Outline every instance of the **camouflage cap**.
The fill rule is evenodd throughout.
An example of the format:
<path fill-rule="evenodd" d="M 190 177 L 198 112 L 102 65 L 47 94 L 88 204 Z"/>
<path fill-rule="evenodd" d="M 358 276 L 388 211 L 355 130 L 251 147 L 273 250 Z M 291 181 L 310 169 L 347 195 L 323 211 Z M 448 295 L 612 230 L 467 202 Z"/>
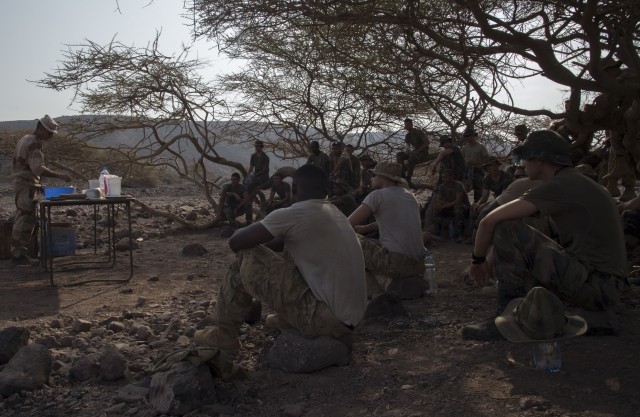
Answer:
<path fill-rule="evenodd" d="M 513 149 L 513 154 L 524 160 L 533 159 L 537 159 L 565 166 L 572 166 L 570 155 L 570 145 L 564 138 L 554 131 L 548 130 L 539 130 L 529 134 L 523 144 Z"/>
<path fill-rule="evenodd" d="M 502 335 L 507 339 L 514 342 L 522 342 L 545 341 L 564 339 L 581 335 L 587 331 L 587 323 L 582 317 L 569 315 L 565 313 L 563 302 L 555 295 L 543 287 L 533 287 L 525 297 L 512 300 L 507 306 L 502 314 L 495 319 L 495 324 Z"/>

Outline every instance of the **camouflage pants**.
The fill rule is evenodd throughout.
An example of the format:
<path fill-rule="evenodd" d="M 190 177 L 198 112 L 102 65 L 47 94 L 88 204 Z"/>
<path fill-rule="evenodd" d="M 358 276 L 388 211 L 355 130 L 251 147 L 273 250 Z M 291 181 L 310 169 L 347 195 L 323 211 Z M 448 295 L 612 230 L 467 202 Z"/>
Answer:
<path fill-rule="evenodd" d="M 237 226 L 236 217 L 243 215 L 246 211 L 245 208 L 242 208 L 236 212 L 236 209 L 239 207 L 235 204 L 225 204 L 222 210 L 224 216 L 229 222 L 230 226 L 235 227 Z"/>
<path fill-rule="evenodd" d="M 474 198 L 474 203 L 480 200 L 482 196 L 483 181 L 484 177 L 484 172 L 482 168 L 476 167 L 469 167 L 466 171 L 465 183 L 468 187 L 467 190 L 472 189 Z"/>
<path fill-rule="evenodd" d="M 353 330 L 341 322 L 333 313 L 326 304 L 315 297 L 291 258 L 286 254 L 275 253 L 264 246 L 260 245 L 255 248 L 239 251 L 235 260 L 231 265 L 224 280 L 217 300 L 216 315 L 218 326 L 236 330 L 240 327 L 251 310 L 253 297 L 269 306 L 285 321 L 300 332 L 305 337 L 312 338 L 324 336 L 340 339 L 351 334 Z"/>
<path fill-rule="evenodd" d="M 27 245 L 33 233 L 36 221 L 36 187 L 32 184 L 24 182 L 14 182 L 15 196 L 15 203 L 16 209 L 13 226 L 11 246 L 11 255 L 17 257 L 26 256 L 28 252 Z"/>
<path fill-rule="evenodd" d="M 533 286 L 542 286 L 554 292 L 564 301 L 572 305 L 591 310 L 601 310 L 618 303 L 621 293 L 628 287 L 623 277 L 619 277 L 590 268 L 568 254 L 562 247 L 539 231 L 520 220 L 504 221 L 496 226 L 493 239 L 495 259 L 494 274 L 499 283 L 500 290 L 511 294 L 524 296 Z"/>
<path fill-rule="evenodd" d="M 399 253 L 392 252 L 382 246 L 378 240 L 366 238 L 359 235 L 358 236 L 363 252 L 365 264 L 368 297 L 376 293 L 378 288 L 382 289 L 387 287 L 391 280 L 424 274 L 424 259 L 416 260 Z"/>
<path fill-rule="evenodd" d="M 443 236 L 447 236 L 447 228 L 448 224 L 443 226 L 443 219 L 452 219 L 455 232 L 457 236 L 463 236 L 465 232 L 466 224 L 468 218 L 469 208 L 465 205 L 461 204 L 450 208 L 440 209 L 435 209 L 433 212 L 432 220 L 434 227 L 434 233 Z M 441 228 L 444 226 L 444 229 Z"/>
<path fill-rule="evenodd" d="M 428 152 L 424 152 L 416 153 L 418 154 L 403 152 L 399 152 L 396 157 L 397 161 L 402 167 L 402 176 L 410 181 L 411 179 L 416 165 L 426 161 L 428 158 Z M 407 161 L 406 170 L 405 167 L 404 161 Z"/>

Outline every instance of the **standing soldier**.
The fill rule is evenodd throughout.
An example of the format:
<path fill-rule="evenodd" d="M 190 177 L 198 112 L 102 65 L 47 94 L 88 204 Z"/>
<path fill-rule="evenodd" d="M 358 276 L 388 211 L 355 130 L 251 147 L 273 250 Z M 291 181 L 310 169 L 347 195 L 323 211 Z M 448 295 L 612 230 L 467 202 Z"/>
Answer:
<path fill-rule="evenodd" d="M 310 154 L 307 160 L 307 164 L 313 164 L 317 165 L 323 169 L 327 175 L 330 173 L 330 163 L 329 156 L 321 150 L 318 141 L 314 141 L 316 140 L 310 142 L 308 147 Z"/>
<path fill-rule="evenodd" d="M 18 141 L 12 164 L 12 177 L 14 181 L 16 213 L 14 219 L 11 247 L 11 261 L 13 265 L 33 265 L 38 263 L 27 256 L 27 245 L 33 233 L 35 225 L 36 201 L 36 190 L 41 187 L 40 181 L 41 177 L 49 177 L 58 178 L 68 182 L 72 179 L 66 174 L 53 171 L 44 165 L 44 155 L 42 149 L 44 142 L 50 140 L 57 131 L 58 123 L 47 114 L 38 121 L 34 132 L 23 137 Z"/>
<path fill-rule="evenodd" d="M 252 206 L 253 196 L 257 189 L 269 180 L 269 157 L 263 151 L 264 144 L 261 140 L 256 140 L 254 145 L 255 149 L 255 153 L 250 156 L 250 165 L 247 177 L 245 180 L 249 197 L 247 201 L 246 214 L 246 224 L 248 225 L 252 223 L 253 215 Z"/>
<path fill-rule="evenodd" d="M 482 193 L 482 186 L 484 175 L 482 167 L 488 157 L 488 152 L 485 146 L 477 142 L 478 134 L 474 128 L 468 128 L 464 131 L 463 136 L 467 142 L 462 148 L 461 150 L 464 157 L 467 169 L 467 174 L 466 178 L 468 183 L 473 189 L 474 203 L 480 200 Z"/>

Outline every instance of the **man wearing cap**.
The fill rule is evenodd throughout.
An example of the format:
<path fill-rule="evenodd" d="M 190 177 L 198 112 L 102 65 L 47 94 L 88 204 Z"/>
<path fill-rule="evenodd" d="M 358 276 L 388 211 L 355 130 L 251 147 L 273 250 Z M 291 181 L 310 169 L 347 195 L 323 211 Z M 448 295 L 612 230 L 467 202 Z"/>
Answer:
<path fill-rule="evenodd" d="M 363 235 L 378 229 L 380 240 L 360 238 L 367 272 L 368 289 L 380 288 L 380 283 L 375 275 L 382 275 L 393 280 L 423 274 L 424 270 L 424 257 L 426 253 L 423 242 L 419 205 L 413 194 L 405 189 L 406 181 L 401 175 L 401 166 L 397 163 L 379 162 L 373 170 L 372 186 L 373 190 L 364 200 L 362 204 L 349 216 L 349 221 L 356 232 Z M 375 222 L 363 225 L 373 214 Z"/>
<path fill-rule="evenodd" d="M 307 160 L 307 164 L 314 164 L 320 167 L 328 174 L 330 173 L 330 160 L 327 154 L 320 150 L 319 142 L 314 140 L 310 142 L 308 148 L 310 153 Z"/>
<path fill-rule="evenodd" d="M 232 228 L 237 228 L 236 217 L 243 214 L 247 206 L 247 201 L 249 198 L 248 192 L 245 186 L 240 183 L 240 174 L 236 172 L 231 174 L 230 183 L 223 186 L 221 190 L 219 205 L 222 214 Z"/>
<path fill-rule="evenodd" d="M 417 164 L 424 162 L 428 159 L 428 154 L 429 140 L 424 132 L 414 127 L 412 119 L 408 118 L 404 120 L 404 127 L 407 132 L 405 139 L 405 151 L 397 153 L 397 161 L 402 168 L 402 177 L 406 179 L 407 183 L 411 186 L 411 181 L 414 169 Z"/>
<path fill-rule="evenodd" d="M 482 165 L 488 157 L 488 152 L 485 146 L 477 142 L 478 134 L 474 128 L 468 128 L 464 131 L 463 136 L 467 143 L 463 146 L 461 150 L 464 157 L 467 170 L 466 173 L 466 178 L 473 190 L 474 199 L 474 203 L 480 200 L 482 193 L 482 182 L 484 177 L 484 173 L 482 169 Z"/>
<path fill-rule="evenodd" d="M 459 181 L 454 180 L 452 170 L 446 169 L 441 172 L 442 182 L 437 188 L 434 194 L 432 221 L 434 228 L 433 233 L 438 236 L 446 237 L 447 233 L 449 220 L 451 220 L 455 234 L 456 242 L 461 243 L 464 239 L 466 224 L 470 208 L 470 203 L 464 185 Z M 445 224 L 442 219 L 447 219 Z"/>
<path fill-rule="evenodd" d="M 352 172 L 352 179 L 349 185 L 354 189 L 358 187 L 360 182 L 361 174 L 361 164 L 359 158 L 352 154 L 355 149 L 352 144 L 345 145 L 345 150 L 348 154 L 351 160 Z"/>
<path fill-rule="evenodd" d="M 432 175 L 435 174 L 438 166 L 440 167 L 440 173 L 437 183 L 441 185 L 442 181 L 441 174 L 443 170 L 447 169 L 452 171 L 454 180 L 457 181 L 463 181 L 465 172 L 465 160 L 459 147 L 453 144 L 452 136 L 446 135 L 441 135 L 439 142 L 443 150 L 439 152 L 432 166 L 431 171 Z"/>
<path fill-rule="evenodd" d="M 522 159 L 528 176 L 532 180 L 539 179 L 544 182 L 512 202 L 500 206 L 488 214 L 479 224 L 469 274 L 480 286 L 484 286 L 492 272 L 486 258 L 490 245 L 494 248 L 493 276 L 498 280 L 498 315 L 511 300 L 522 296 L 533 286 L 543 286 L 558 295 L 563 301 L 588 310 L 603 311 L 618 303 L 621 293 L 627 286 L 625 279 L 627 271 L 624 240 L 615 202 L 603 187 L 576 171 L 571 165 L 569 144 L 552 131 L 542 130 L 531 133 L 523 144 L 513 150 Z M 490 340 L 501 338 L 492 319 L 482 323 L 465 326 L 462 337 L 480 340 Z M 526 218 L 537 214 L 550 217 L 554 223 L 557 240 L 553 240 L 527 224 Z"/>
<path fill-rule="evenodd" d="M 69 175 L 51 170 L 44 165 L 44 155 L 42 149 L 44 142 L 50 140 L 57 131 L 58 123 L 47 114 L 43 118 L 39 119 L 35 131 L 23 137 L 18 141 L 12 163 L 12 176 L 14 183 L 16 209 L 13 226 L 11 248 L 11 260 L 13 265 L 27 265 L 36 263 L 27 256 L 27 245 L 33 233 L 35 225 L 36 195 L 37 189 L 41 187 L 40 181 L 41 177 L 49 177 L 58 178 L 68 182 L 72 180 Z"/>
<path fill-rule="evenodd" d="M 267 316 L 267 324 L 281 329 L 294 328 L 303 336 L 309 338 L 328 336 L 351 346 L 353 329 L 363 319 L 366 306 L 366 292 L 363 254 L 356 235 L 346 218 L 338 209 L 326 200 L 328 177 L 319 166 L 306 164 L 297 169 L 293 176 L 292 190 L 294 202 L 291 206 L 272 212 L 259 222 L 237 231 L 229 241 L 229 246 L 236 254 L 236 259 L 231 265 L 219 292 L 216 307 L 216 326 L 194 333 L 194 343 L 199 346 L 210 346 L 233 352 L 240 348 L 238 331 L 251 311 L 254 298 L 267 304 L 277 314 Z"/>

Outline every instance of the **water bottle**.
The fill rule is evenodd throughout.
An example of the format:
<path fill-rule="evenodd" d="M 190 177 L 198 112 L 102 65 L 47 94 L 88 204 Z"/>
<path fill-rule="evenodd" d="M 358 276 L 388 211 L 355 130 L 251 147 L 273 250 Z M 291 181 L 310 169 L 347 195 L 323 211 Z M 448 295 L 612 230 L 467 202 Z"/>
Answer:
<path fill-rule="evenodd" d="M 432 252 L 427 252 L 424 258 L 424 263 L 425 267 L 424 276 L 425 281 L 429 284 L 429 288 L 426 292 L 426 294 L 434 296 L 436 295 L 438 290 L 437 281 L 436 268 L 434 258 Z"/>
<path fill-rule="evenodd" d="M 102 191 L 102 195 L 107 195 L 108 188 L 107 184 L 106 175 L 110 175 L 106 167 L 103 167 L 100 173 L 99 178 L 99 187 Z"/>
<path fill-rule="evenodd" d="M 553 373 L 559 372 L 561 368 L 561 351 L 559 342 L 555 341 L 548 342 L 538 342 L 533 345 L 533 360 L 534 366 L 538 369 Z"/>

